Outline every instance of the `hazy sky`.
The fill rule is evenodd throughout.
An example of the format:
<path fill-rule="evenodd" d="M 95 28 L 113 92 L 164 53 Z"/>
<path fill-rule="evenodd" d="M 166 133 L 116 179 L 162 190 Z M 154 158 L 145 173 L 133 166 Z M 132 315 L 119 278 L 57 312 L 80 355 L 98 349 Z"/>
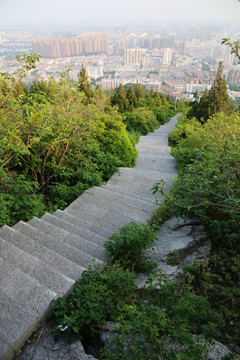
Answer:
<path fill-rule="evenodd" d="M 0 0 L 0 29 L 6 27 L 32 26 L 59 25 L 71 26 L 80 25 L 99 25 L 152 24 L 161 25 L 161 23 L 174 22 L 184 23 L 203 22 L 205 23 L 210 22 L 217 23 L 222 22 L 240 24 L 240 0 L 128 0 Z"/>

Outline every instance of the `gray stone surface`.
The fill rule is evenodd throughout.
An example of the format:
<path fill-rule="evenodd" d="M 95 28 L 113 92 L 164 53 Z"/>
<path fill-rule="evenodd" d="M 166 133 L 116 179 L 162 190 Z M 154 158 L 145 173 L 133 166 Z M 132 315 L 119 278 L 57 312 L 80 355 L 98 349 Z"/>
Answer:
<path fill-rule="evenodd" d="M 39 284 L 36 280 L 13 265 L 0 257 L 0 275 L 1 273 L 0 281 L 1 293 L 14 302 L 23 308 L 27 311 L 37 316 L 48 309 L 50 302 L 56 295 L 56 293 L 52 291 L 45 286 Z"/>
<path fill-rule="evenodd" d="M 123 193 L 119 193 L 115 191 L 111 188 L 100 186 L 102 187 L 95 187 L 91 188 L 82 195 L 89 194 L 100 199 L 104 199 L 111 200 L 115 202 L 117 202 L 117 204 L 123 204 L 137 209 L 147 213 L 149 215 L 152 211 L 154 207 L 152 204 L 145 200 L 137 199 L 134 197 L 128 196 Z"/>
<path fill-rule="evenodd" d="M 86 203 L 95 205 L 102 209 L 107 209 L 109 212 L 114 213 L 125 216 L 135 221 L 145 222 L 149 217 L 149 212 L 146 212 L 138 209 L 129 205 L 122 204 L 122 203 L 112 197 L 112 199 L 108 199 L 105 197 L 100 197 L 86 193 L 79 198 L 79 200 L 86 202 Z"/>
<path fill-rule="evenodd" d="M 149 195 L 150 194 L 144 194 L 144 193 L 140 195 L 140 194 L 128 189 L 124 189 L 112 186 L 109 184 L 107 185 L 102 185 L 102 189 L 103 188 L 110 190 L 119 194 L 123 194 L 132 198 L 134 198 L 138 200 L 141 200 L 150 204 L 152 204 L 152 206 L 155 206 L 156 204 L 156 198 L 153 194 Z"/>
<path fill-rule="evenodd" d="M 19 248 L 5 240 L 0 238 L 0 250 L 1 258 L 18 268 L 23 272 L 29 275 L 40 283 L 56 293 L 60 296 L 64 295 L 74 283 L 74 280 L 69 278 L 58 272 L 52 267 L 42 262 L 38 259 L 25 252 Z"/>
<path fill-rule="evenodd" d="M 210 243 L 207 235 L 202 226 L 197 225 L 193 222 L 189 221 L 185 221 L 180 218 L 172 217 L 164 223 L 157 236 L 157 239 L 152 249 L 145 250 L 143 254 L 145 259 L 148 260 L 154 261 L 164 272 L 169 278 L 175 280 L 183 275 L 181 264 L 182 262 L 187 263 L 192 263 L 196 258 L 200 261 L 208 257 L 210 252 Z M 138 286 L 140 287 L 144 285 L 147 279 L 147 274 L 138 274 Z M 179 262 L 179 265 L 173 266 L 168 264 L 169 258 L 169 253 L 171 253 L 175 260 Z"/>
<path fill-rule="evenodd" d="M 106 229 L 95 224 L 93 224 L 85 220 L 81 219 L 81 217 L 72 215 L 70 214 L 70 210 L 68 213 L 64 211 L 58 210 L 54 213 L 54 216 L 59 217 L 57 218 L 65 220 L 68 222 L 78 226 L 91 234 L 92 234 L 89 239 L 90 241 L 91 237 L 95 237 L 96 234 L 101 236 L 107 238 L 112 235 L 112 231 Z"/>
<path fill-rule="evenodd" d="M 57 342 L 55 342 L 53 337 L 48 326 L 39 329 L 36 333 L 35 337 L 30 338 L 29 341 L 30 345 L 18 353 L 17 360 L 94 360 L 95 358 L 90 355 L 85 354 L 84 349 L 80 341 L 76 341 L 70 345 L 65 339 L 61 339 Z"/>
<path fill-rule="evenodd" d="M 20 233 L 16 230 L 5 225 L 0 230 L 0 237 L 6 240 L 43 262 L 53 267 L 66 276 L 72 279 L 76 280 L 80 277 L 82 272 L 84 268 L 74 263 L 68 259 L 58 254 L 35 241 L 25 235 Z"/>
<path fill-rule="evenodd" d="M 57 238 L 57 239 L 52 236 L 45 233 L 41 231 L 37 228 L 30 225 L 29 223 L 20 222 L 13 227 L 23 234 L 24 234 L 30 237 L 40 244 L 51 250 L 56 253 L 83 267 L 83 268 L 87 268 L 92 262 L 93 258 L 91 251 L 95 251 L 99 249 L 93 248 L 91 243 L 84 247 L 85 243 L 82 246 L 82 242 L 78 242 L 79 248 L 67 243 L 65 239 Z M 101 259 L 96 261 L 101 262 Z M 37 220 L 41 222 L 38 218 Z M 82 247 L 84 250 L 82 252 Z M 89 250 L 89 253 L 86 251 Z"/>
<path fill-rule="evenodd" d="M 107 237 L 91 231 L 83 227 L 78 224 L 74 224 L 73 222 L 69 221 L 69 216 L 63 212 L 56 211 L 56 212 L 51 215 L 51 220 L 50 218 L 51 223 L 66 228 L 68 226 L 69 231 L 79 236 L 80 236 L 88 241 L 92 242 L 96 244 L 100 245 L 104 244 L 107 238 Z M 105 235 L 110 235 L 107 231 Z M 48 221 L 46 218 L 44 220 Z"/>
<path fill-rule="evenodd" d="M 70 260 L 76 263 L 85 268 L 87 268 L 92 262 L 92 257 L 96 257 L 100 260 L 106 260 L 103 253 L 101 252 L 102 244 L 98 245 L 92 242 L 86 240 L 79 236 L 61 228 L 51 224 L 43 220 L 44 216 L 42 219 L 34 218 L 28 222 L 29 224 L 47 235 L 50 235 L 55 238 L 60 240 L 56 246 L 56 251 L 60 251 L 62 255 L 74 260 Z M 77 248 L 75 249 L 70 249 L 69 247 Z M 66 252 L 66 255 L 64 255 L 64 248 Z"/>

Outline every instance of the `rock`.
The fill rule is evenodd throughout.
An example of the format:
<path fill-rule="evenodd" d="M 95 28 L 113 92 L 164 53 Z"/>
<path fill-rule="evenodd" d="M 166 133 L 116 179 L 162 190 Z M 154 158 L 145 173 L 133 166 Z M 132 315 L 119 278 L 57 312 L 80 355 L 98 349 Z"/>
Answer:
<path fill-rule="evenodd" d="M 85 351 L 80 341 L 76 341 L 70 345 L 66 340 L 67 339 L 62 338 L 57 342 L 54 341 L 54 337 L 50 331 L 50 327 L 46 327 L 41 329 L 34 335 L 28 341 L 30 346 L 26 346 L 22 353 L 18 353 L 15 359 L 22 360 L 81 360 L 95 360 L 95 358 L 90 355 L 85 354 Z"/>
<path fill-rule="evenodd" d="M 217 341 L 216 342 L 215 340 L 213 345 L 209 346 L 207 355 L 206 360 L 223 360 L 225 357 L 230 355 L 231 353 L 231 351 L 224 345 Z M 231 359 L 235 359 L 234 360 L 240 359 L 240 358 L 237 354 L 236 356 Z"/>
<path fill-rule="evenodd" d="M 72 354 L 72 359 L 75 360 L 95 360 L 95 358 L 93 356 L 89 355 L 86 354 L 81 342 L 82 341 L 77 341 L 70 345 L 70 350 Z"/>

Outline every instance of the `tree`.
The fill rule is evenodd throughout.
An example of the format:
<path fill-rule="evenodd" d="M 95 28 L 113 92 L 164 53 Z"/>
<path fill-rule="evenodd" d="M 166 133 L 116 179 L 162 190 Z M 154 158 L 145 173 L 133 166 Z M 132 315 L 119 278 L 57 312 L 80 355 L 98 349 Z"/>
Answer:
<path fill-rule="evenodd" d="M 134 91 L 132 87 L 130 87 L 127 92 L 127 99 L 130 107 L 134 108 L 137 100 L 137 98 Z"/>
<path fill-rule="evenodd" d="M 138 102 L 141 98 L 142 100 L 145 96 L 143 87 L 138 83 L 136 83 L 135 92 L 135 94 Z"/>
<path fill-rule="evenodd" d="M 79 77 L 78 90 L 83 93 L 86 97 L 85 103 L 88 104 L 90 103 L 92 98 L 94 94 L 90 83 L 88 79 L 88 77 L 86 73 L 86 69 L 82 63 L 81 69 L 79 75 Z"/>
<path fill-rule="evenodd" d="M 210 116 L 214 114 L 219 112 L 223 112 L 224 114 L 229 115 L 233 110 L 230 99 L 227 93 L 227 87 L 225 79 L 223 77 L 223 69 L 222 62 L 220 62 L 219 65 L 218 69 L 217 74 L 212 87 L 209 93 L 209 114 Z"/>
<path fill-rule="evenodd" d="M 128 105 L 128 101 L 126 96 L 126 92 L 122 84 L 121 83 L 117 90 L 112 100 L 112 105 L 118 105 L 120 113 L 121 112 L 125 112 L 127 109 Z"/>

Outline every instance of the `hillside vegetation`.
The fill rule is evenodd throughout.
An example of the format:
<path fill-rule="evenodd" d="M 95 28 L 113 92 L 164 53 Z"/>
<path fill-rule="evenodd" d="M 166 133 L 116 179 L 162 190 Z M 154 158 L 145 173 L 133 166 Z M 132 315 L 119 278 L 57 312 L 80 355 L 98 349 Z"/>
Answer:
<path fill-rule="evenodd" d="M 89 187 L 100 184 L 109 179 L 120 166 L 131 167 L 135 163 L 137 152 L 134 146 L 138 140 L 139 136 L 153 130 L 169 119 L 174 113 L 174 107 L 164 96 L 157 93 L 146 91 L 139 85 L 129 89 L 127 94 L 122 86 L 115 92 L 105 93 L 98 87 L 93 91 L 86 75 L 86 69 L 82 67 L 79 74 L 79 83 L 72 83 L 67 70 L 62 71 L 59 83 L 52 79 L 45 81 L 36 79 L 31 87 L 27 88 L 22 81 L 29 70 L 35 69 L 38 58 L 36 54 L 26 55 L 18 56 L 19 69 L 15 77 L 5 74 L 0 74 L 0 182 L 0 226 L 7 224 L 12 225 L 20 220 L 27 220 L 34 216 L 40 216 L 45 212 L 64 208 Z"/>

